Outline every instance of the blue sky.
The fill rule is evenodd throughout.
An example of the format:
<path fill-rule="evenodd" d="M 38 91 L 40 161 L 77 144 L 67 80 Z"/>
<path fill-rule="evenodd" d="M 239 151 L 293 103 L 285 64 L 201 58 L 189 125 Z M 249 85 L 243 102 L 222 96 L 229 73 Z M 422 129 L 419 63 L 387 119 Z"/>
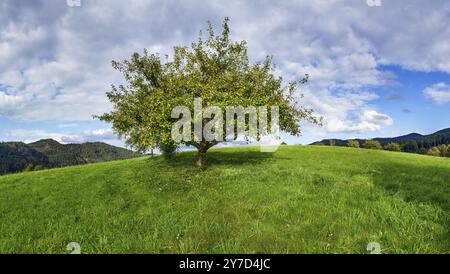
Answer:
<path fill-rule="evenodd" d="M 386 100 L 382 100 L 376 105 L 380 111 L 386 113 L 395 118 L 395 123 L 400 131 L 407 132 L 415 132 L 424 134 L 431 133 L 440 129 L 450 127 L 450 117 L 449 113 L 450 107 L 449 103 L 438 103 L 434 100 L 424 95 L 423 91 L 428 87 L 432 86 L 437 83 L 450 83 L 450 76 L 448 73 L 436 72 L 421 72 L 406 70 L 396 67 L 387 67 L 387 69 L 392 70 L 395 74 L 399 83 L 398 86 L 381 88 L 377 92 Z"/>
<path fill-rule="evenodd" d="M 365 0 L 268 1 L 199 1 L 81 0 L 79 7 L 69 7 L 64 0 L 3 0 L 0 5 L 0 141 L 22 141 L 29 142 L 49 137 L 64 143 L 94 141 L 102 141 L 117 145 L 123 144 L 111 130 L 110 125 L 93 120 L 92 115 L 110 111 L 111 107 L 105 96 L 111 84 L 123 83 L 121 76 L 111 68 L 110 60 L 122 60 L 146 48 L 151 52 L 170 55 L 173 46 L 188 45 L 196 39 L 199 30 L 205 29 L 207 19 L 218 27 L 225 16 L 229 16 L 233 40 L 247 40 L 251 61 L 260 61 L 266 54 L 273 55 L 277 73 L 287 80 L 297 80 L 305 73 L 310 74 L 310 82 L 299 90 L 306 96 L 300 101 L 303 106 L 311 107 L 326 120 L 323 127 L 303 124 L 303 137 L 283 136 L 288 143 L 307 143 L 326 138 L 368 138 L 400 135 L 415 132 L 427 134 L 450 126 L 450 2 L 445 0 L 424 1 L 418 0 L 382 0 L 380 6 L 369 6 Z"/>
<path fill-rule="evenodd" d="M 386 86 L 376 88 L 371 90 L 379 96 L 379 98 L 371 102 L 371 106 L 379 111 L 392 117 L 394 121 L 393 125 L 387 126 L 376 131 L 327 134 L 325 138 L 361 138 L 390 137 L 403 135 L 411 133 L 429 134 L 444 128 L 450 128 L 450 104 L 446 103 L 438 103 L 432 99 L 424 95 L 423 91 L 427 88 L 437 83 L 450 83 L 450 74 L 441 72 L 423 72 L 403 69 L 397 66 L 381 66 L 380 69 L 394 73 L 396 83 Z M 295 142 L 299 139 L 305 143 L 311 142 L 315 136 L 312 139 L 306 136 L 300 138 L 285 136 L 291 142 Z"/>

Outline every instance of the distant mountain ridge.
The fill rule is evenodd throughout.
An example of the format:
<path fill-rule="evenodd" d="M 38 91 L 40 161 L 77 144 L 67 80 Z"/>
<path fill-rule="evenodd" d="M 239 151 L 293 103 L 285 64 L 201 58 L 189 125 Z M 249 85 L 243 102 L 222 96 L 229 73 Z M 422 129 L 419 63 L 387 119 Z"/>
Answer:
<path fill-rule="evenodd" d="M 90 163 L 103 162 L 107 161 L 127 159 L 136 157 L 136 154 L 130 150 L 113 146 L 100 142 L 77 144 L 62 144 L 52 139 L 45 139 L 32 143 L 26 144 L 22 142 L 0 142 L 0 175 L 28 170 L 69 166 Z"/>
<path fill-rule="evenodd" d="M 376 138 L 372 139 L 380 142 L 383 146 L 389 143 L 405 144 L 409 142 L 416 142 L 419 149 L 426 149 L 443 144 L 450 144 L 450 128 L 446 128 L 438 131 L 432 134 L 424 135 L 417 133 L 413 133 L 401 136 L 396 137 L 384 138 Z M 316 145 L 321 143 L 325 145 L 343 146 L 347 145 L 348 140 L 336 139 L 324 139 L 324 140 L 317 142 L 312 143 L 311 145 Z M 364 139 L 356 139 L 362 146 L 366 140 Z"/>

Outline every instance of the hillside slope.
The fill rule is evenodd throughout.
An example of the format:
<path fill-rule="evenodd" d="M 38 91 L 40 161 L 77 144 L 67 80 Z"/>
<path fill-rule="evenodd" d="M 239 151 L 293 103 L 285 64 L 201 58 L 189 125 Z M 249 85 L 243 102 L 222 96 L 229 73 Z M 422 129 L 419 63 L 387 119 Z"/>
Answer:
<path fill-rule="evenodd" d="M 160 157 L 135 159 L 41 171 L 0 177 L 0 253 L 65 253 L 68 242 L 79 242 L 83 253 L 289 253 L 367 253 L 367 244 L 374 241 L 380 243 L 383 253 L 448 253 L 450 249 L 450 160 L 411 154 L 333 147 L 313 147 L 283 146 L 274 154 L 260 153 L 257 147 L 218 149 L 208 152 L 209 168 L 201 171 L 193 166 L 193 152 L 181 153 L 174 162 L 168 163 Z"/>
<path fill-rule="evenodd" d="M 113 146 L 100 142 L 91 142 L 80 144 L 61 144 L 54 140 L 50 139 L 45 139 L 33 143 L 27 144 L 32 148 L 48 156 L 51 167 L 61 167 L 73 165 L 92 163 L 102 162 L 114 160 L 120 160 L 134 158 L 135 156 L 133 152 L 127 149 Z"/>
<path fill-rule="evenodd" d="M 0 175 L 8 173 L 12 173 L 19 172 L 25 169 L 28 165 L 39 166 L 37 165 L 45 166 L 49 166 L 48 157 L 44 154 L 31 148 L 24 143 L 20 142 L 9 142 L 7 143 L 0 143 Z"/>
<path fill-rule="evenodd" d="M 373 138 L 380 142 L 382 146 L 383 146 L 389 143 L 395 143 L 404 144 L 410 142 L 416 142 L 419 149 L 426 149 L 443 144 L 450 144 L 450 128 L 447 128 L 428 135 L 422 135 L 417 133 L 413 133 L 406 135 L 396 137 L 386 138 Z M 325 145 L 342 146 L 347 146 L 347 140 L 335 139 L 325 139 L 319 142 L 311 143 L 314 145 L 321 143 Z M 362 147 L 363 143 L 364 145 L 365 139 L 357 139 Z"/>
<path fill-rule="evenodd" d="M 19 142 L 8 142 L 0 143 L 0 175 L 10 173 L 14 173 L 22 171 L 28 167 L 32 168 L 37 166 L 47 168 L 61 167 L 75 165 L 133 158 L 136 156 L 132 151 L 122 148 L 109 145 L 105 143 L 98 142 L 79 144 L 61 144 L 54 140 L 50 139 L 45 139 L 33 143 L 27 144 Z"/>

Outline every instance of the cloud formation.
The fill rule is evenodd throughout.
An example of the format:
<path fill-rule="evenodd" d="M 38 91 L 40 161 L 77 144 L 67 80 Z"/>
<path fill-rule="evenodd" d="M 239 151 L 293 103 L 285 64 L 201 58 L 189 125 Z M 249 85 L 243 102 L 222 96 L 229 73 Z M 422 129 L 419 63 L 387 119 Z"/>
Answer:
<path fill-rule="evenodd" d="M 358 115 L 359 121 L 356 123 L 345 123 L 340 120 L 336 120 L 335 122 L 328 125 L 328 130 L 331 132 L 359 133 L 363 132 L 380 130 L 382 126 L 389 126 L 393 124 L 393 119 L 389 116 L 385 114 L 381 114 L 374 110 L 365 110 Z"/>
<path fill-rule="evenodd" d="M 0 133 L 8 138 L 7 142 L 8 141 L 19 141 L 27 143 L 33 142 L 37 141 L 41 139 L 46 139 L 50 138 L 55 140 L 59 142 L 61 142 L 61 138 L 63 137 L 63 134 L 53 132 L 49 132 L 43 129 L 13 129 L 11 130 L 6 130 L 0 131 Z"/>
<path fill-rule="evenodd" d="M 423 90 L 424 95 L 439 104 L 444 104 L 450 102 L 450 85 L 441 82 L 433 85 Z"/>
<path fill-rule="evenodd" d="M 325 117 L 325 132 L 359 132 L 376 131 L 394 122 L 388 114 L 380 113 L 371 103 L 380 98 L 370 89 L 390 85 L 396 80 L 393 73 L 381 68 L 385 65 L 393 65 L 412 70 L 450 72 L 450 59 L 442 56 L 450 56 L 450 2 L 445 0 L 425 1 L 418 0 L 406 1 L 395 0 L 383 2 L 381 7 L 369 7 L 365 0 L 326 0 L 308 1 L 290 0 L 276 3 L 272 1 L 180 1 L 114 0 L 82 1 L 81 7 L 68 7 L 64 1 L 39 0 L 33 1 L 4 0 L 0 6 L 0 116 L 23 121 L 60 121 L 66 123 L 92 120 L 92 114 L 99 114 L 110 110 L 111 106 L 104 96 L 111 83 L 120 84 L 124 79 L 110 67 L 110 61 L 128 58 L 134 52 L 147 48 L 162 55 L 171 53 L 172 46 L 189 44 L 196 39 L 199 29 L 205 29 L 207 19 L 218 27 L 225 16 L 231 17 L 232 38 L 247 40 L 252 61 L 262 60 L 266 54 L 274 56 L 277 72 L 287 80 L 298 80 L 306 73 L 311 74 L 311 80 L 303 91 L 305 95 L 302 104 L 309 106 Z M 449 100 L 445 87 L 434 86 L 423 92 L 440 104 Z M 89 134 L 81 133 L 74 141 L 88 139 Z"/>
<path fill-rule="evenodd" d="M 65 144 L 70 143 L 100 142 L 105 142 L 114 145 L 120 146 L 124 146 L 124 142 L 115 135 L 111 129 L 102 129 L 87 131 L 80 133 L 70 133 L 72 134 L 54 132 L 48 131 L 44 129 L 11 129 L 13 130 L 0 131 L 0 135 L 1 134 L 8 137 L 12 141 L 21 141 L 27 143 L 34 142 L 43 139 L 47 139 L 49 138 Z"/>
<path fill-rule="evenodd" d="M 117 140 L 117 136 L 115 135 L 111 129 L 101 129 L 97 130 L 91 131 L 86 131 L 80 134 L 69 135 L 65 135 L 61 137 L 61 141 L 64 143 L 76 143 L 95 142 L 106 141 Z"/>

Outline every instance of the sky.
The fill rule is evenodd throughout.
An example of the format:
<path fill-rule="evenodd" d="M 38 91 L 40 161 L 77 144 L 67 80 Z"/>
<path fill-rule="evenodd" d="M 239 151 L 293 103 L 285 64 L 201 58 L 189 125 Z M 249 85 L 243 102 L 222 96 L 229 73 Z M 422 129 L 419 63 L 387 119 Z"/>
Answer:
<path fill-rule="evenodd" d="M 112 108 L 105 95 L 111 85 L 125 83 L 120 74 L 111 67 L 111 61 L 128 59 L 133 52 L 142 52 L 145 47 L 151 52 L 171 55 L 174 46 L 187 46 L 196 39 L 200 30 L 205 30 L 209 19 L 218 31 L 224 18 L 229 16 L 232 40 L 247 40 L 251 62 L 262 61 L 266 55 L 271 55 L 276 66 L 276 73 L 287 81 L 300 80 L 306 72 L 310 75 L 310 81 L 298 90 L 305 95 L 299 101 L 301 105 L 313 108 L 316 114 L 324 117 L 324 125 L 320 127 L 302 122 L 302 137 L 283 135 L 283 139 L 291 144 L 306 144 L 326 138 L 367 138 L 396 136 L 415 132 L 427 134 L 450 126 L 450 0 L 315 0 L 267 1 L 263 0 L 229 1 L 216 0 L 200 1 L 195 0 L 165 1 L 131 0 L 78 0 L 58 0 L 0 0 L 0 141 L 19 141 L 30 142 L 45 138 L 51 138 L 64 143 L 78 143 L 92 141 L 101 141 L 116 145 L 123 145 L 123 140 L 118 140 L 108 124 L 93 119 L 92 115 L 109 112 Z"/>

